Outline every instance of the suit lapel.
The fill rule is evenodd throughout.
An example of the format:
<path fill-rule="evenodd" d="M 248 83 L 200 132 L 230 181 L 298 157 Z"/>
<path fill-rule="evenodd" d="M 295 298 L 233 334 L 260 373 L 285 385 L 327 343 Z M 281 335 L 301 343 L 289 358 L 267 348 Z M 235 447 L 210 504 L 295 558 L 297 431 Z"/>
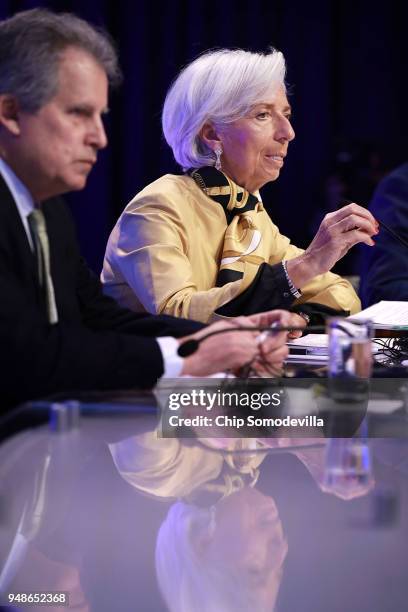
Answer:
<path fill-rule="evenodd" d="M 38 283 L 36 259 L 34 254 L 31 249 L 24 226 L 15 202 L 2 176 L 0 174 L 0 211 L 2 239 L 7 245 L 16 267 L 23 276 L 25 271 L 36 286 L 36 290 L 41 291 Z"/>

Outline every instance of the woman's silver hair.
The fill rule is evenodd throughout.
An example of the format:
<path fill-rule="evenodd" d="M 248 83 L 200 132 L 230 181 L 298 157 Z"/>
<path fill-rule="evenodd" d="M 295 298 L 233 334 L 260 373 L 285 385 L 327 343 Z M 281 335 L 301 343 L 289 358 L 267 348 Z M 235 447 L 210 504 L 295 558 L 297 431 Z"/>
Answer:
<path fill-rule="evenodd" d="M 273 601 L 267 609 L 258 602 L 247 584 L 229 568 L 209 562 L 201 558 L 194 544 L 195 537 L 198 533 L 211 530 L 212 517 L 209 509 L 201 508 L 179 501 L 172 505 L 158 532 L 155 555 L 156 573 L 160 590 L 169 612 L 246 612 L 251 609 L 260 612 L 268 612 L 273 606 Z"/>
<path fill-rule="evenodd" d="M 96 28 L 77 16 L 66 13 L 57 14 L 45 9 L 35 9 L 21 12 L 6 20 L 0 22 L 0 94 L 11 94 L 17 97 L 23 111 L 35 113 L 56 94 L 58 87 L 58 69 L 61 56 L 65 49 L 72 47 L 78 48 L 88 53 L 104 70 L 111 85 L 115 87 L 121 80 L 121 74 L 114 45 L 106 32 Z"/>
<path fill-rule="evenodd" d="M 163 132 L 167 142 L 172 149 L 176 161 L 185 169 L 214 164 L 214 153 L 199 136 L 200 131 L 206 122 L 211 122 L 216 129 L 243 117 L 253 105 L 268 99 L 276 93 L 278 88 L 285 85 L 284 79 L 286 70 L 285 61 L 282 53 L 272 48 L 269 53 L 254 53 L 240 49 L 233 50 L 227 49 L 206 52 L 182 70 L 171 87 L 166 97 L 162 117 Z"/>

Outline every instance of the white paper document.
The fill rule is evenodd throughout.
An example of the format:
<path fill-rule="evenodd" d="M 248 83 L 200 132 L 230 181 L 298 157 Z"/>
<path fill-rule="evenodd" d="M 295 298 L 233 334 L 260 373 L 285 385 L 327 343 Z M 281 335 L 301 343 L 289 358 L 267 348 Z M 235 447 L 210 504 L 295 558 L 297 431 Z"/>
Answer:
<path fill-rule="evenodd" d="M 289 340 L 287 344 L 292 354 L 294 354 L 301 351 L 303 354 L 318 355 L 328 355 L 328 334 L 308 334 L 301 337 L 293 340 Z"/>
<path fill-rule="evenodd" d="M 356 314 L 348 317 L 349 320 L 354 321 L 358 321 L 371 320 L 375 328 L 380 329 L 393 330 L 408 330 L 408 301 L 381 301 Z"/>

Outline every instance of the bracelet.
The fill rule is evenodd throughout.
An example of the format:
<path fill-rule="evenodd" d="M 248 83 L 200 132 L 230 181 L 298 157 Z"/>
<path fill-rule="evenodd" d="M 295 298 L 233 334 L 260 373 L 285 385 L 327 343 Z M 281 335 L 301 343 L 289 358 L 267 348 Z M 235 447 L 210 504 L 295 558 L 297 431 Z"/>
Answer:
<path fill-rule="evenodd" d="M 298 312 L 294 313 L 296 314 L 304 319 L 306 323 L 306 325 L 309 325 L 310 321 L 310 316 L 307 314 L 303 312 Z"/>
<path fill-rule="evenodd" d="M 295 298 L 299 298 L 301 297 L 301 293 L 295 286 L 290 278 L 288 273 L 287 270 L 287 261 L 283 260 L 282 263 L 283 268 L 289 288 L 291 293 Z"/>

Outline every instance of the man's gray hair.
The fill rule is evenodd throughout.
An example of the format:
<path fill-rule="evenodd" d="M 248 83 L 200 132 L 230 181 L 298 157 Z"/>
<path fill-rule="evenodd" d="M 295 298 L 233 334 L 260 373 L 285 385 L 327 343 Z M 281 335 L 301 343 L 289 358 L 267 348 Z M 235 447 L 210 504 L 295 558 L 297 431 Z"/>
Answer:
<path fill-rule="evenodd" d="M 246 115 L 253 105 L 273 97 L 281 86 L 285 87 L 285 61 L 281 52 L 271 48 L 268 53 L 254 53 L 240 49 L 233 50 L 225 49 L 210 51 L 200 56 L 181 71 L 168 92 L 163 108 L 162 121 L 163 131 L 166 141 L 172 149 L 176 160 L 184 169 L 214 164 L 214 153 L 202 140 L 198 134 L 206 122 L 211 122 L 217 129 Z"/>
<path fill-rule="evenodd" d="M 121 82 L 121 73 L 114 45 L 106 32 L 91 25 L 82 19 L 72 14 L 66 13 L 57 14 L 45 9 L 35 9 L 21 12 L 6 20 L 0 22 L 0 94 L 11 94 L 16 96 L 23 110 L 27 112 L 35 112 L 45 104 L 58 92 L 58 66 L 62 54 L 68 47 L 75 47 L 85 51 L 103 68 L 111 85 L 115 86 Z"/>

